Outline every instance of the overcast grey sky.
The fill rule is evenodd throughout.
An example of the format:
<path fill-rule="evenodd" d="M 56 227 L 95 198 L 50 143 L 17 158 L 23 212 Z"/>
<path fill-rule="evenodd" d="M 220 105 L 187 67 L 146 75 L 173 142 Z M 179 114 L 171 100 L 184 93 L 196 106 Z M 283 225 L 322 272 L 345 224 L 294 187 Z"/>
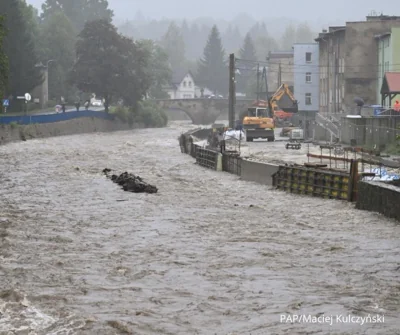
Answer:
<path fill-rule="evenodd" d="M 204 16 L 229 20 L 241 13 L 246 13 L 257 19 L 261 19 L 271 17 L 284 17 L 311 21 L 321 23 L 325 21 L 336 21 L 340 22 L 362 20 L 370 11 L 382 12 L 387 15 L 400 15 L 400 11 L 399 0 L 338 0 L 332 1 L 322 0 L 287 0 L 283 1 L 271 0 L 159 0 L 109 0 L 110 5 L 119 19 L 126 19 L 133 18 L 139 10 L 145 17 L 154 18 L 186 18 L 191 19 Z M 27 0 L 27 2 L 39 7 L 44 0 Z"/>

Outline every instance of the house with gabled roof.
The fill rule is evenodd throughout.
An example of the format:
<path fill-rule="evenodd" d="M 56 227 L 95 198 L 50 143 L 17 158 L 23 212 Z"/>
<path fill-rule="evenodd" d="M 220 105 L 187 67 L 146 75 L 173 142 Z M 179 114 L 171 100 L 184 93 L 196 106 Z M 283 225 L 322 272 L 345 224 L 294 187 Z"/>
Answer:
<path fill-rule="evenodd" d="M 191 71 L 179 70 L 173 73 L 170 84 L 166 89 L 167 92 L 171 99 L 192 99 L 196 97 L 196 87 L 194 79 L 194 76 Z"/>

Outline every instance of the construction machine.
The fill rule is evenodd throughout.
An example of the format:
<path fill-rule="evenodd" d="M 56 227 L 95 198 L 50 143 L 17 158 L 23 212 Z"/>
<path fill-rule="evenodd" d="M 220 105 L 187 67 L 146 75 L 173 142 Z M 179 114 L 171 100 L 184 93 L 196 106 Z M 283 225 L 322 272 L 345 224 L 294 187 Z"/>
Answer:
<path fill-rule="evenodd" d="M 252 104 L 247 110 L 247 114 L 243 118 L 243 128 L 246 133 L 246 141 L 251 143 L 254 139 L 259 138 L 268 139 L 268 141 L 275 141 L 275 136 L 274 132 L 275 126 L 274 119 L 268 101 L 262 100 L 255 100 Z"/>
<path fill-rule="evenodd" d="M 255 139 L 260 138 L 264 139 L 268 139 L 268 141 L 275 141 L 275 133 L 274 135 L 275 125 L 273 112 L 268 95 L 268 88 L 266 66 L 263 68 L 261 84 L 265 84 L 265 92 L 264 92 L 266 100 L 262 100 L 259 98 L 260 90 L 258 84 L 257 98 L 248 108 L 248 109 L 241 114 L 242 126 L 246 134 L 246 141 L 251 142 Z M 258 75 L 259 76 L 259 70 L 257 71 Z M 258 83 L 260 78 L 258 76 Z"/>
<path fill-rule="evenodd" d="M 298 113 L 298 103 L 293 94 L 289 88 L 288 84 L 282 84 L 270 99 L 270 105 L 273 111 L 274 119 L 276 125 L 281 126 L 286 122 L 291 120 L 294 114 Z M 287 107 L 283 107 L 278 104 L 285 95 L 290 99 L 291 106 Z"/>

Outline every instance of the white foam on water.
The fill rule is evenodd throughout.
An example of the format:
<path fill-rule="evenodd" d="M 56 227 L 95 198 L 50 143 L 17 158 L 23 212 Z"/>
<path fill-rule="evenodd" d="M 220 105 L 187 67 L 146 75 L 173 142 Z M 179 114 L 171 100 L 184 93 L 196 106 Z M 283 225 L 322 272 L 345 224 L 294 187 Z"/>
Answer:
<path fill-rule="evenodd" d="M 71 334 L 76 330 L 83 327 L 85 324 L 85 320 L 78 320 L 75 316 L 71 315 L 67 317 L 59 318 L 47 314 L 35 306 L 28 300 L 26 296 L 16 290 L 12 292 L 18 297 L 24 297 L 21 299 L 14 299 L 17 301 L 7 301 L 0 299 L 0 333 L 18 333 L 22 332 L 32 334 L 36 334 L 36 332 L 44 332 L 49 335 L 66 334 Z"/>

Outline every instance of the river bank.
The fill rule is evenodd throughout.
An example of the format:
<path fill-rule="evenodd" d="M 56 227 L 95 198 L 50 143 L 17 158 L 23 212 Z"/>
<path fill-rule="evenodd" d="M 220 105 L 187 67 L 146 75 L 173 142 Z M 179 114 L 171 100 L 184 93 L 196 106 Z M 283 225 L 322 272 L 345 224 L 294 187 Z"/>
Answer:
<path fill-rule="evenodd" d="M 100 132 L 108 132 L 133 129 L 136 128 L 142 128 L 142 125 L 138 124 L 134 124 L 132 127 L 125 123 L 123 123 L 117 120 L 112 121 L 91 117 L 86 118 L 79 118 L 60 122 L 41 124 L 19 125 L 18 124 L 0 125 L 0 145 L 6 144 L 12 142 L 30 140 L 28 139 L 46 138 L 50 137 Z"/>

